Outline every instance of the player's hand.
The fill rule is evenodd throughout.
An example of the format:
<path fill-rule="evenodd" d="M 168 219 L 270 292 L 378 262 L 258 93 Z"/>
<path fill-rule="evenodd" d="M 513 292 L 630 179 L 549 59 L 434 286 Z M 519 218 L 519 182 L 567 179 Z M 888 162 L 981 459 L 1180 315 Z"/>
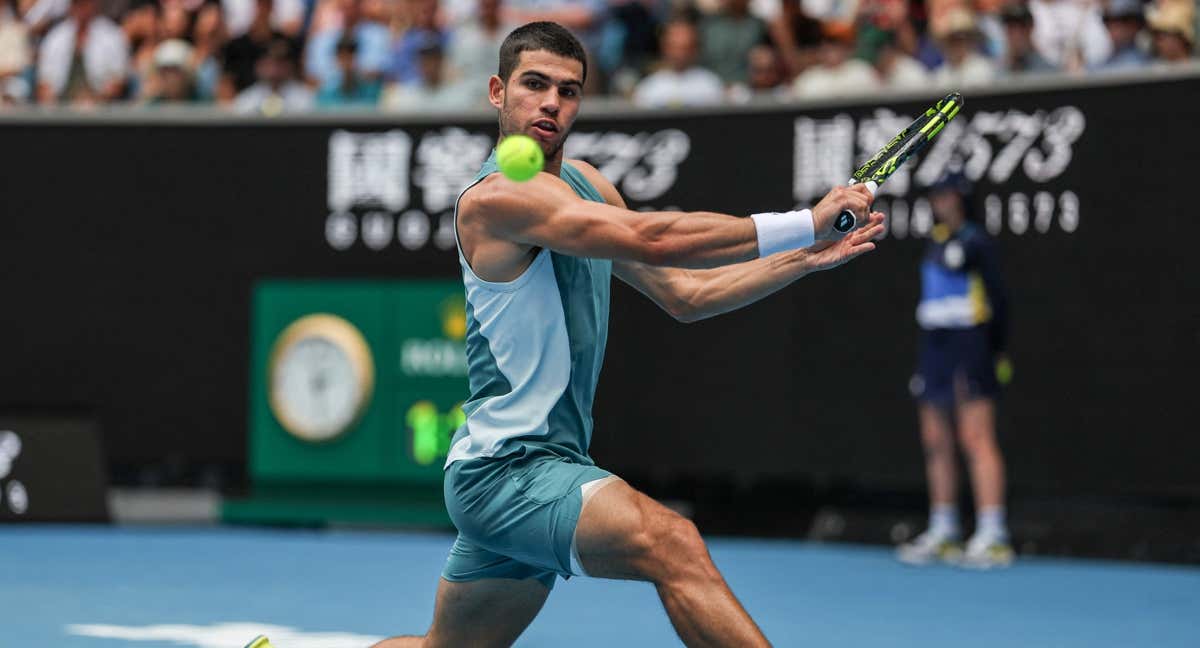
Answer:
<path fill-rule="evenodd" d="M 884 233 L 884 215 L 879 212 L 871 212 L 868 219 L 860 219 L 860 227 L 836 241 L 822 241 L 807 249 L 809 253 L 808 261 L 812 266 L 813 271 L 820 271 L 834 268 L 875 249 L 874 240 Z"/>
<path fill-rule="evenodd" d="M 835 187 L 819 202 L 812 208 L 816 240 L 837 240 L 847 236 L 834 230 L 833 226 L 838 216 L 843 210 L 848 209 L 854 213 L 858 222 L 857 228 L 866 227 L 866 215 L 874 199 L 869 189 L 863 184 Z"/>

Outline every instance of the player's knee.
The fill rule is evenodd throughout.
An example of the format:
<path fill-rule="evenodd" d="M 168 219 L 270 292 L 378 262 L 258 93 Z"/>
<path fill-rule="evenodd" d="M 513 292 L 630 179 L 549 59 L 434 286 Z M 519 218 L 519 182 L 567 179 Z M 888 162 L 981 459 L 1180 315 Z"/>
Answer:
<path fill-rule="evenodd" d="M 706 546 L 695 524 L 689 520 L 680 516 L 675 516 L 664 523 L 662 534 L 657 545 L 657 552 L 660 560 L 669 567 L 669 573 L 676 574 L 706 575 L 713 570 Z"/>

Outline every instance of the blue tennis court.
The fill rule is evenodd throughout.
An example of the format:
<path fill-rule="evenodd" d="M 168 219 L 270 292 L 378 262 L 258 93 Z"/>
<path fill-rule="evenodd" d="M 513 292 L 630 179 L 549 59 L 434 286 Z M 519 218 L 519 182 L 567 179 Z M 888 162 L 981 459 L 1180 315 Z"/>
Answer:
<path fill-rule="evenodd" d="M 68 648 L 163 647 L 238 648 L 255 633 L 266 632 L 278 648 L 335 648 L 366 645 L 383 635 L 423 631 L 431 617 L 434 588 L 452 537 L 444 534 L 341 531 L 292 531 L 245 528 L 7 527 L 0 536 L 0 612 L 3 646 Z M 714 559 L 748 609 L 777 646 L 1057 646 L 1116 646 L 1195 647 L 1200 636 L 1200 568 L 1031 558 L 1004 572 L 978 573 L 939 567 L 916 569 L 898 565 L 884 548 L 718 538 L 710 541 Z M 558 583 L 545 609 L 517 644 L 523 647 L 679 646 L 649 584 L 575 579 Z"/>

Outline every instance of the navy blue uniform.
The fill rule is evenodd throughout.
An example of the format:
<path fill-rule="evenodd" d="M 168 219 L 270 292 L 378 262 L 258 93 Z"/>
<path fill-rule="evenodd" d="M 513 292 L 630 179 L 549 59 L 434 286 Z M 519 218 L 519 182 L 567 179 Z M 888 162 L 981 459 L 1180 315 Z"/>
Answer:
<path fill-rule="evenodd" d="M 950 408 L 958 401 L 981 397 L 994 397 L 1000 389 L 995 372 L 995 356 L 1005 352 L 1007 340 L 1007 302 L 994 244 L 978 226 L 968 222 L 953 234 L 942 224 L 935 227 L 921 264 L 921 297 L 916 316 L 921 332 L 918 368 L 910 384 L 915 399 Z"/>

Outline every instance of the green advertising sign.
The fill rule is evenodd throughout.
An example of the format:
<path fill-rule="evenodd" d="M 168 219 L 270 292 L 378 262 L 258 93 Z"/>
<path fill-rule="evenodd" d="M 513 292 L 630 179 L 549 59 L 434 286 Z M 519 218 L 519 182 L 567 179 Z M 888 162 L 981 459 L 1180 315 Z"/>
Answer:
<path fill-rule="evenodd" d="M 403 281 L 381 282 L 321 281 L 271 281 L 258 284 L 254 296 L 250 438 L 250 465 L 255 483 L 329 483 L 352 484 L 420 483 L 439 484 L 451 434 L 465 420 L 460 406 L 468 393 L 464 339 L 466 331 L 462 283 L 455 281 Z"/>

